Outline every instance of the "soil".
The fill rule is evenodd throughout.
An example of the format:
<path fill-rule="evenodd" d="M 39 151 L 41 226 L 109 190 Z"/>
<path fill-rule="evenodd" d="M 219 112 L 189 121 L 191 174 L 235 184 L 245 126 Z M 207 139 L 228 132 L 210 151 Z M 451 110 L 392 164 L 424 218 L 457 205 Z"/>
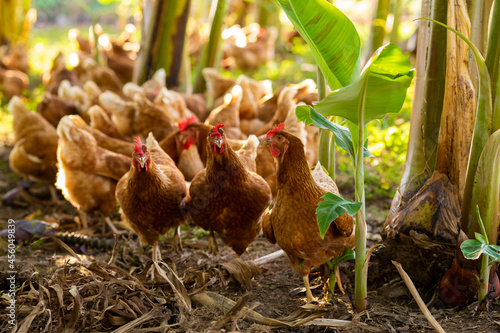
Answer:
<path fill-rule="evenodd" d="M 452 262 L 450 248 L 433 253 L 416 251 L 396 243 L 375 251 L 371 257 L 369 272 L 368 311 L 358 312 L 353 305 L 354 278 L 352 262 L 342 263 L 341 270 L 344 293 L 337 289 L 328 303 L 325 299 L 328 289 L 325 284 L 328 271 L 322 268 L 311 272 L 310 279 L 318 304 L 306 307 L 305 294 L 302 280 L 291 268 L 285 255 L 262 266 L 260 272 L 247 262 L 279 250 L 278 245 L 271 245 L 261 235 L 241 258 L 247 263 L 232 260 L 236 255 L 218 240 L 220 254 L 213 256 L 207 252 L 207 234 L 194 226 L 187 225 L 182 229 L 183 251 L 177 254 L 171 247 L 172 235 L 167 235 L 161 244 L 163 260 L 176 269 L 190 296 L 208 291 L 240 303 L 230 311 L 220 309 L 220 301 L 211 306 L 202 306 L 192 297 L 192 308 L 189 312 L 182 304 L 182 296 L 174 296 L 172 286 L 167 283 L 154 284 L 140 279 L 140 273 L 151 254 L 150 248 L 146 246 L 141 258 L 133 234 L 122 235 L 116 253 L 116 264 L 107 265 L 113 251 L 66 240 L 71 250 L 51 239 L 31 245 L 33 239 L 27 240 L 19 246 L 16 256 L 16 316 L 19 332 L 36 331 L 58 331 L 74 327 L 76 332 L 151 332 L 158 331 L 201 332 L 214 331 L 277 332 L 430 332 L 434 330 L 418 307 L 390 260 L 400 260 L 411 277 L 419 281 L 417 288 L 435 318 L 447 332 L 500 332 L 500 301 L 491 300 L 488 311 L 477 311 L 477 302 L 460 309 L 446 309 L 442 305 L 437 294 L 438 279 Z M 78 212 L 61 197 L 61 203 L 52 204 L 42 185 L 38 185 L 38 201 L 19 206 L 3 204 L 0 208 L 0 227 L 5 230 L 9 219 L 35 219 L 55 223 L 58 231 L 77 232 L 102 238 L 113 244 L 110 232 L 98 215 L 92 218 L 89 230 L 79 230 Z M 347 327 L 307 325 L 274 327 L 253 321 L 246 310 L 238 311 L 245 305 L 265 317 L 283 320 L 290 324 L 311 316 L 348 321 Z M 390 204 L 390 198 L 367 202 L 367 214 L 369 246 L 382 242 L 381 229 Z M 0 241 L 0 317 L 0 332 L 9 327 L 6 308 L 10 304 L 5 294 L 9 292 L 7 249 L 7 241 Z M 20 179 L 8 167 L 9 144 L 0 143 L 0 193 L 4 194 L 17 187 Z M 229 261 L 240 271 L 246 269 L 246 278 L 232 270 Z M 71 251 L 79 252 L 82 262 L 77 261 Z M 406 259 L 413 253 L 417 258 L 413 263 Z M 111 218 L 119 222 L 119 214 Z M 292 314 L 295 318 L 284 318 Z"/>

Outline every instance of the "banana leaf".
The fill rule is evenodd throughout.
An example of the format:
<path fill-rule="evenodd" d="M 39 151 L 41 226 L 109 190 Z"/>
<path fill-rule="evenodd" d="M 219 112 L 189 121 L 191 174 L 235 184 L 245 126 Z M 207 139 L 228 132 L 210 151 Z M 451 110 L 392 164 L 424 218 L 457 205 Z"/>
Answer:
<path fill-rule="evenodd" d="M 384 117 L 388 113 L 396 113 L 400 111 L 406 96 L 406 92 L 415 73 L 410 67 L 410 63 L 401 50 L 397 45 L 390 43 L 378 49 L 366 66 L 361 75 L 355 82 L 348 86 L 332 92 L 324 99 L 316 104 L 315 108 L 317 112 L 325 116 L 340 116 L 349 120 L 355 124 L 359 123 L 359 108 L 364 99 L 364 125 L 370 121 L 375 119 Z"/>
<path fill-rule="evenodd" d="M 490 136 L 485 145 L 481 154 L 476 171 L 472 193 L 472 199 L 471 206 L 474 207 L 478 206 L 487 234 L 490 244 L 497 244 L 497 229 L 500 224 L 500 130 L 498 130 Z M 473 237 L 475 232 L 481 232 L 478 222 L 477 214 L 471 214 L 471 225 L 468 231 L 469 238 Z"/>
<path fill-rule="evenodd" d="M 360 70 L 360 38 L 352 22 L 337 8 L 326 1 L 322 0 L 277 0 L 279 4 L 295 27 L 311 48 L 313 54 L 317 63 L 325 77 L 331 89 L 337 89 L 349 85 L 358 78 Z"/>

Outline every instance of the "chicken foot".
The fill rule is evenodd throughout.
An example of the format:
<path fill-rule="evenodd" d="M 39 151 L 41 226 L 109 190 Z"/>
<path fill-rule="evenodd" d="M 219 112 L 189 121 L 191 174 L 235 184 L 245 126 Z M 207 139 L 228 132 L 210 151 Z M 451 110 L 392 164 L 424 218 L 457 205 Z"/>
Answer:
<path fill-rule="evenodd" d="M 147 275 L 153 282 L 158 283 L 163 283 L 168 280 L 167 274 L 164 269 L 161 268 L 160 264 L 162 261 L 162 257 L 161 252 L 158 241 L 152 245 L 152 263 L 151 267 L 148 271 Z"/>
<path fill-rule="evenodd" d="M 215 237 L 214 231 L 210 229 L 210 233 L 208 241 L 208 249 L 209 253 L 216 254 L 218 253 L 218 246 Z"/>

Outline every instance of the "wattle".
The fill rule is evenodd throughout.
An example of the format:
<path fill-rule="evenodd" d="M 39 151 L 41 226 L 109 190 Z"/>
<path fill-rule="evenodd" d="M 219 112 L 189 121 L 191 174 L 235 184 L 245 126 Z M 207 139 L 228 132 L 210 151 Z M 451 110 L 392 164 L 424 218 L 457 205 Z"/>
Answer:
<path fill-rule="evenodd" d="M 271 153 L 273 157 L 278 157 L 280 155 L 280 151 L 274 147 L 272 145 L 270 148 Z"/>

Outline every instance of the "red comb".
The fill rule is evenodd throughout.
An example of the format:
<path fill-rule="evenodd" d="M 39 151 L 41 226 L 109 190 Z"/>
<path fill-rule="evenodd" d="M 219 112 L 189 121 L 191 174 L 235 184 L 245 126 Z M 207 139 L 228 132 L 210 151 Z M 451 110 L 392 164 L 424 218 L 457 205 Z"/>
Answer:
<path fill-rule="evenodd" d="M 140 137 L 136 136 L 134 140 L 135 146 L 135 150 L 134 148 L 135 153 L 141 156 L 145 155 L 144 154 L 144 152 L 142 148 L 142 143 Z"/>
<path fill-rule="evenodd" d="M 213 127 L 212 131 L 212 135 L 217 136 L 220 138 L 221 134 L 219 132 L 219 128 L 221 128 L 225 126 L 222 122 L 218 124 Z"/>
<path fill-rule="evenodd" d="M 285 125 L 283 122 L 278 125 L 275 125 L 272 130 L 271 130 L 266 134 L 266 138 L 268 138 L 275 134 L 276 133 L 284 130 L 285 126 Z"/>
<path fill-rule="evenodd" d="M 187 126 L 193 123 L 197 123 L 195 122 L 197 121 L 195 116 L 190 116 L 185 119 L 179 122 L 178 123 L 178 127 L 180 131 L 180 132 L 184 132 L 187 128 Z"/>

